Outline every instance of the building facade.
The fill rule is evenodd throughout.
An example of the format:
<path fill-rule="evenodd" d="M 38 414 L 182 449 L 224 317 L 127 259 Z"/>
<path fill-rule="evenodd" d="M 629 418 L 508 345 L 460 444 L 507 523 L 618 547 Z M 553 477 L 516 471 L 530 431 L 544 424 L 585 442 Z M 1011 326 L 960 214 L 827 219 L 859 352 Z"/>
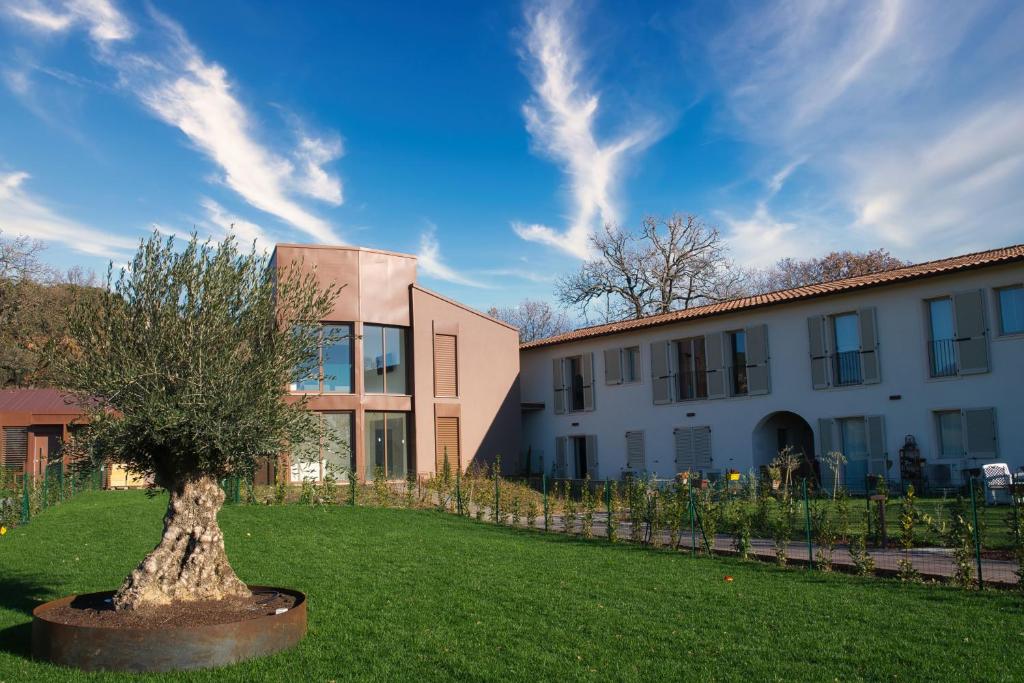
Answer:
<path fill-rule="evenodd" d="M 0 432 L 3 438 L 0 448 L 0 464 L 9 471 L 35 478 L 43 475 L 46 467 L 60 460 L 67 462 L 67 457 L 62 453 L 63 445 L 75 423 L 80 420 L 83 411 L 69 397 L 54 389 L 37 388 L 33 389 L 7 389 L 0 391 Z"/>
<path fill-rule="evenodd" d="M 523 447 L 551 474 L 574 478 L 618 478 L 629 471 L 667 478 L 680 471 L 699 471 L 713 480 L 729 471 L 747 472 L 768 465 L 786 446 L 806 455 L 804 469 L 826 486 L 834 479 L 825 454 L 841 452 L 847 461 L 837 470 L 846 487 L 863 489 L 870 474 L 894 479 L 923 477 L 930 486 L 955 486 L 988 462 L 1008 462 L 1014 472 L 1024 465 L 1024 249 L 1023 245 L 912 266 L 884 273 L 784 291 L 637 320 L 588 328 L 522 345 Z"/>
<path fill-rule="evenodd" d="M 276 247 L 270 263 L 279 273 L 295 264 L 325 285 L 332 283 L 342 288 L 331 312 L 321 323 L 324 339 L 317 365 L 308 379 L 290 386 L 291 396 L 307 396 L 309 408 L 318 414 L 325 428 L 285 458 L 288 481 L 319 480 L 331 473 L 343 481 L 349 467 L 366 481 L 383 472 L 390 481 L 441 471 L 446 455 L 451 469 L 492 462 L 498 455 L 516 456 L 520 437 L 518 335 L 516 329 L 417 285 L 415 256 L 361 248 L 280 244 Z M 256 475 L 265 482 L 274 476 L 269 470 Z"/>

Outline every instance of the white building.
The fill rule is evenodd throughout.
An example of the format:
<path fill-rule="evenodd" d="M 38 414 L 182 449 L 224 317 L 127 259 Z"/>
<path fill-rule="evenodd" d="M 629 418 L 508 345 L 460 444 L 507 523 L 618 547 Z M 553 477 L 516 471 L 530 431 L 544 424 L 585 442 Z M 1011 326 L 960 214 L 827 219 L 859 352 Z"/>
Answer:
<path fill-rule="evenodd" d="M 701 471 L 712 480 L 729 470 L 744 472 L 767 465 L 784 445 L 814 456 L 811 465 L 826 486 L 832 480 L 821 454 L 840 450 L 848 459 L 843 476 L 850 489 L 862 489 L 868 474 L 884 474 L 891 480 L 901 479 L 900 450 L 911 437 L 925 460 L 923 473 L 931 486 L 956 485 L 985 462 L 1006 462 L 1016 472 L 1024 463 L 1024 247 L 1018 246 L 935 261 L 883 273 L 783 291 L 636 320 L 592 327 L 521 345 L 521 393 L 524 404 L 523 449 L 529 452 L 534 470 L 542 457 L 545 471 L 568 477 L 617 478 L 629 470 L 667 478 L 682 470 Z"/>

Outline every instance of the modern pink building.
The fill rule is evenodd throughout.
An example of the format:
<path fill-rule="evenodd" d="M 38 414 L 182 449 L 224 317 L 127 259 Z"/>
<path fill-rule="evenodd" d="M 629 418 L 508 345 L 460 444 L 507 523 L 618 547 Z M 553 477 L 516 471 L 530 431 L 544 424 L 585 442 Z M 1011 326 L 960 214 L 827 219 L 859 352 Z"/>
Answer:
<path fill-rule="evenodd" d="M 319 479 L 329 472 L 353 469 L 361 479 L 372 479 L 380 469 L 392 480 L 428 475 L 442 469 L 446 452 L 451 468 L 490 463 L 500 454 L 507 463 L 518 462 L 520 445 L 519 349 L 517 329 L 417 285 L 415 256 L 363 248 L 281 244 L 275 248 L 271 265 L 280 272 L 297 262 L 324 284 L 334 283 L 343 287 L 332 312 L 321 323 L 328 336 L 337 339 L 321 347 L 318 377 L 290 386 L 293 395 L 308 395 L 309 405 L 330 428 L 303 449 L 307 456 L 287 458 L 288 480 Z M 259 474 L 260 479 L 270 478 L 268 472 Z"/>

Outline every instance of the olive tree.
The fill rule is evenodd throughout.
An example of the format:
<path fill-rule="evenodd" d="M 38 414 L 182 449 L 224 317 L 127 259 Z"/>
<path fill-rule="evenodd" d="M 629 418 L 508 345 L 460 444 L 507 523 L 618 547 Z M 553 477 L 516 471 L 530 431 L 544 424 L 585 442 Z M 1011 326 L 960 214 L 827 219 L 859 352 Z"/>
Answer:
<path fill-rule="evenodd" d="M 251 474 L 258 460 L 301 442 L 319 427 L 303 401 L 286 400 L 289 382 L 317 371 L 318 323 L 332 307 L 339 288 L 319 285 L 313 273 L 303 273 L 296 263 L 278 270 L 253 250 L 242 252 L 230 237 L 218 244 L 200 243 L 195 236 L 183 246 L 154 232 L 116 277 L 110 269 L 104 296 L 84 300 L 71 311 L 67 334 L 54 359 L 58 383 L 88 406 L 88 421 L 78 445 L 89 453 L 93 467 L 105 461 L 123 462 L 130 471 L 146 476 L 170 494 L 161 541 L 123 582 L 114 599 L 115 609 L 132 609 L 181 601 L 216 600 L 250 595 L 228 562 L 216 517 L 225 497 L 218 483 L 222 477 Z"/>

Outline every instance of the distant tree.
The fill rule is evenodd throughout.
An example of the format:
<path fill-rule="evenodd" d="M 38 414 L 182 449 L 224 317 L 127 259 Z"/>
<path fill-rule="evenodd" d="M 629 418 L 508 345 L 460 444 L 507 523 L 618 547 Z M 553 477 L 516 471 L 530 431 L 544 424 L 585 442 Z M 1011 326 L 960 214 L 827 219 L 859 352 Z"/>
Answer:
<path fill-rule="evenodd" d="M 638 233 L 608 225 L 590 238 L 595 257 L 585 261 L 576 272 L 562 278 L 556 284 L 556 294 L 564 306 L 576 308 L 586 317 L 596 309 L 597 315 L 606 320 L 638 318 L 732 298 L 745 287 L 743 272 L 733 267 L 727 256 L 727 248 L 718 231 L 692 215 L 674 215 L 668 219 L 645 218 Z"/>
<path fill-rule="evenodd" d="M 760 293 L 823 283 L 846 278 L 876 273 L 906 266 L 911 263 L 892 256 L 886 249 L 877 249 L 864 252 L 844 251 L 834 251 L 822 257 L 803 259 L 783 258 L 774 265 L 752 275 L 749 288 Z"/>
<path fill-rule="evenodd" d="M 216 516 L 225 498 L 217 480 L 227 476 L 251 474 L 259 458 L 282 451 L 319 433 L 318 422 L 301 401 L 286 401 L 288 384 L 313 373 L 320 340 L 319 322 L 331 311 L 338 288 L 321 289 L 312 273 L 302 274 L 295 263 L 278 274 L 256 250 L 241 254 L 230 237 L 217 245 L 200 244 L 195 237 L 182 247 L 156 233 L 139 247 L 129 267 L 115 277 L 111 270 L 101 297 L 80 299 L 72 311 L 66 337 L 52 346 L 55 378 L 88 407 L 88 421 L 76 446 L 90 454 L 94 465 L 108 459 L 126 464 L 131 472 L 147 476 L 170 494 L 160 543 L 126 579 L 113 598 L 116 609 L 133 609 L 152 605 L 249 596 L 248 588 L 236 576 L 227 559 Z"/>
<path fill-rule="evenodd" d="M 0 385 L 21 387 L 48 384 L 47 370 L 42 352 L 48 342 L 62 335 L 66 327 L 66 312 L 79 297 L 98 295 L 94 276 L 77 268 L 62 274 L 42 261 L 41 255 L 45 248 L 43 243 L 23 236 L 7 237 L 0 233 Z"/>
<path fill-rule="evenodd" d="M 492 307 L 487 311 L 488 315 L 503 321 L 518 328 L 520 342 L 522 343 L 558 335 L 572 330 L 572 326 L 568 317 L 562 312 L 555 309 L 549 304 L 543 301 L 525 299 L 516 305 L 508 307 Z"/>

